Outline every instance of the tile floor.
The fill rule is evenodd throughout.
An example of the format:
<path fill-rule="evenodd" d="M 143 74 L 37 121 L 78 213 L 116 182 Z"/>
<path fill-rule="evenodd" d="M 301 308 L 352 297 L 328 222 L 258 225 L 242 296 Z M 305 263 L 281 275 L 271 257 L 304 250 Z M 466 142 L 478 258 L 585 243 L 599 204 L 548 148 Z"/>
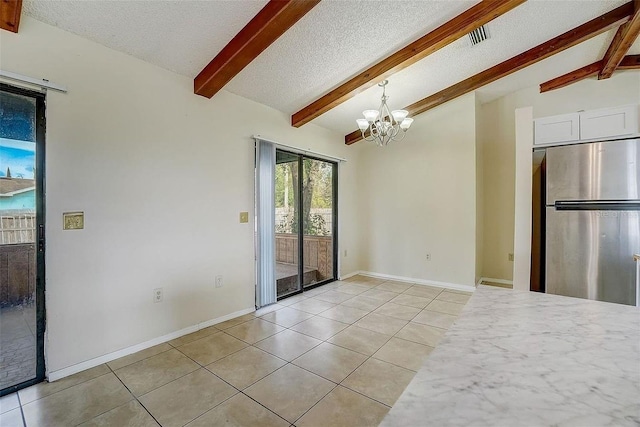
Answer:
<path fill-rule="evenodd" d="M 234 426 L 377 426 L 470 298 L 467 293 L 356 276 L 346 281 L 335 282 L 280 302 L 263 310 L 233 319 L 51 383 L 42 383 L 0 399 L 0 423 L 1 427 L 66 426 L 215 426 L 224 424 Z"/>

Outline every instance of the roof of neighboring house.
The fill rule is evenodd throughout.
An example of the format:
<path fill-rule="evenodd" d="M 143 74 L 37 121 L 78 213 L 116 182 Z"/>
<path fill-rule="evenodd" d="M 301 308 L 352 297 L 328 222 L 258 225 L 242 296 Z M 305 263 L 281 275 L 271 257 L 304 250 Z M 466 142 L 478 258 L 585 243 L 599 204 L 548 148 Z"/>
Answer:
<path fill-rule="evenodd" d="M 35 189 L 35 180 L 31 179 L 5 178 L 0 178 L 0 197 L 8 197 L 34 189 Z"/>

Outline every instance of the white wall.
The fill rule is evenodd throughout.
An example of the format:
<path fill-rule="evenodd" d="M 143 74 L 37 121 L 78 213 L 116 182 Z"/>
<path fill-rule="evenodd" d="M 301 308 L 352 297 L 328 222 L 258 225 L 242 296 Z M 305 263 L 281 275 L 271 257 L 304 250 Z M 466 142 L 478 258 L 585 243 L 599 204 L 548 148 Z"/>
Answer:
<path fill-rule="evenodd" d="M 300 129 L 291 128 L 287 115 L 222 90 L 211 100 L 193 94 L 192 80 L 159 68 L 24 16 L 19 34 L 0 32 L 0 68 L 68 86 L 69 93 L 47 93 L 46 184 L 47 245 L 46 260 L 47 368 L 50 373 L 199 323 L 254 306 L 254 150 L 251 135 L 257 133 L 270 139 L 349 159 L 340 168 L 340 246 L 351 254 L 358 253 L 359 211 L 354 197 L 358 176 L 358 147 L 345 147 L 342 135 L 310 124 Z M 85 229 L 81 231 L 62 231 L 62 212 L 85 211 Z M 356 256 L 341 259 L 343 274 L 360 269 Z M 152 289 L 164 287 L 164 303 L 152 303 Z M 250 224 L 239 224 L 239 211 L 250 211 Z M 214 289 L 214 275 L 224 275 L 224 288 Z"/>
<path fill-rule="evenodd" d="M 381 148 L 367 144 L 362 156 L 358 184 L 361 208 L 363 270 L 371 272 L 422 280 L 473 286 L 475 282 L 476 230 L 476 207 L 475 94 L 469 94 L 416 117 L 412 127 L 403 141 Z M 431 261 L 426 260 L 426 253 L 431 253 Z"/>
<path fill-rule="evenodd" d="M 484 232 L 482 276 L 497 279 L 512 280 L 514 263 L 508 260 L 508 253 L 514 253 L 515 205 L 515 112 L 517 108 L 533 106 L 533 118 L 542 117 L 583 110 L 617 106 L 628 104 L 640 103 L 640 74 L 636 71 L 622 71 L 607 80 L 599 81 L 594 78 L 579 82 L 561 89 L 541 94 L 537 85 L 513 93 L 481 106 L 480 116 L 482 132 L 481 140 L 483 155 L 483 216 Z"/>

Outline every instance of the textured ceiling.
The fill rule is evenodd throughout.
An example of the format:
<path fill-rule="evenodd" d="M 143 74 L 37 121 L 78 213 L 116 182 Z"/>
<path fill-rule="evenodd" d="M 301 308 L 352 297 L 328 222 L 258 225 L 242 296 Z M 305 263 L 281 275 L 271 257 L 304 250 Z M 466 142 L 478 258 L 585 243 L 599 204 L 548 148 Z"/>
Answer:
<path fill-rule="evenodd" d="M 323 0 L 229 83 L 226 89 L 237 94 L 291 114 L 377 61 L 471 7 L 476 1 L 419 1 Z M 24 2 L 24 12 L 35 18 L 162 67 L 193 78 L 263 6 L 267 0 L 251 1 L 157 1 L 51 1 L 37 0 Z M 388 89 L 390 108 L 401 108 L 479 72 L 623 4 L 626 0 L 588 1 L 550 1 L 531 0 L 487 24 L 491 39 L 472 47 L 467 38 L 463 38 L 391 77 Z M 516 90 L 534 85 L 600 59 L 614 34 L 614 30 L 480 89 L 481 100 L 486 102 Z M 345 133 L 355 130 L 355 119 L 360 117 L 362 109 L 377 108 L 381 93 L 378 87 L 374 86 L 316 119 L 313 123 Z M 640 43 L 636 42 L 631 53 L 640 53 Z"/>

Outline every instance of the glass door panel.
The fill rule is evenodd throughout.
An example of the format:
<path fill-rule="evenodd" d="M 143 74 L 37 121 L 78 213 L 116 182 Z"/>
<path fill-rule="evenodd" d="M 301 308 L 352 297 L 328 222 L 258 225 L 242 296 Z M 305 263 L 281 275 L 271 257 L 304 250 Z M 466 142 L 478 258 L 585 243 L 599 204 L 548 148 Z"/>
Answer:
<path fill-rule="evenodd" d="M 303 164 L 302 205 L 303 237 L 303 249 L 304 269 L 302 281 L 304 288 L 327 280 L 334 279 L 334 239 L 333 235 L 334 219 L 334 170 L 335 164 L 328 162 L 304 157 Z"/>
<path fill-rule="evenodd" d="M 32 382 L 43 376 L 42 343 L 39 337 L 43 332 L 43 323 L 38 329 L 39 317 L 38 305 L 43 301 L 37 301 L 38 267 L 40 256 L 37 245 L 37 227 L 41 219 L 36 209 L 40 195 L 39 170 L 36 163 L 37 141 L 43 139 L 44 113 L 44 100 L 41 94 L 30 96 L 24 91 L 2 85 L 0 92 L 0 381 L 0 392 L 4 394 L 28 382 Z"/>
<path fill-rule="evenodd" d="M 299 260 L 300 250 L 300 243 L 298 231 L 299 199 L 296 195 L 298 188 L 298 173 L 300 161 L 300 155 L 278 150 L 276 150 L 275 185 L 275 240 L 277 296 L 279 298 L 301 290 L 299 274 L 300 266 Z"/>

